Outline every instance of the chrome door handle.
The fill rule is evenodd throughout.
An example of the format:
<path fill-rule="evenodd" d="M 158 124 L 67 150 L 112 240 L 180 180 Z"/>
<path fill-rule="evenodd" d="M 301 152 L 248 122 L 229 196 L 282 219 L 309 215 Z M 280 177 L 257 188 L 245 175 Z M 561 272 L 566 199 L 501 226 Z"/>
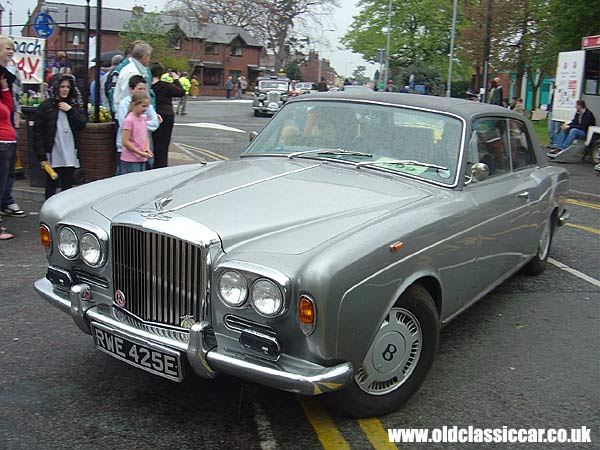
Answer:
<path fill-rule="evenodd" d="M 528 191 L 527 191 L 520 193 L 516 196 L 519 198 L 524 198 L 528 200 L 530 196 Z"/>

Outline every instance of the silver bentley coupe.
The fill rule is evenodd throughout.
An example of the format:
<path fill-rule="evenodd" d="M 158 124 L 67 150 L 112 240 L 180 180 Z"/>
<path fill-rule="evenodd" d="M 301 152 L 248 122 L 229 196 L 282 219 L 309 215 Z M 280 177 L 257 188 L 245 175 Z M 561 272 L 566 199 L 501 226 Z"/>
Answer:
<path fill-rule="evenodd" d="M 354 417 L 381 415 L 397 409 L 419 388 L 433 362 L 441 327 L 520 269 L 534 275 L 544 271 L 554 233 L 569 217 L 564 205 L 569 176 L 564 169 L 547 165 L 529 121 L 521 115 L 499 107 L 462 100 L 406 94 L 370 92 L 313 93 L 287 102 L 259 134 L 252 134 L 250 144 L 239 159 L 159 169 L 91 183 L 54 196 L 45 203 L 40 214 L 40 234 L 49 264 L 46 276 L 34 283 L 40 296 L 72 317 L 79 328 L 92 336 L 97 349 L 138 368 L 177 382 L 192 373 L 208 379 L 224 373 L 279 389 L 310 396 L 322 394 L 341 412 Z"/>

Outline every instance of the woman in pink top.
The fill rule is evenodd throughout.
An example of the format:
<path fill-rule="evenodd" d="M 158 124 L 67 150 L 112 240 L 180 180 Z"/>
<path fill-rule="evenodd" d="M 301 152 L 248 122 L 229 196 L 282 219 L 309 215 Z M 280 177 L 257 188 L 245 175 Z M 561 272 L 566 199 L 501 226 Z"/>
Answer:
<path fill-rule="evenodd" d="M 131 101 L 129 108 L 129 112 L 124 121 L 122 127 L 122 142 L 123 146 L 119 164 L 120 168 L 119 173 L 122 174 L 144 171 L 147 159 L 153 157 L 150 147 L 148 128 L 145 114 L 150 104 L 150 98 L 146 92 L 134 92 Z"/>

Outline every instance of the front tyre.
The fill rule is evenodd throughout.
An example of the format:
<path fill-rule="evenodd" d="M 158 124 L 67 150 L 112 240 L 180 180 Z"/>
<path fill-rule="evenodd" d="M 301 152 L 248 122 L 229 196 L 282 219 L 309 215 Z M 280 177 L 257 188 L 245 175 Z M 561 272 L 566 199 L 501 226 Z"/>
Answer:
<path fill-rule="evenodd" d="M 328 395 L 330 401 L 335 408 L 352 417 L 369 417 L 382 415 L 396 410 L 416 392 L 430 369 L 439 340 L 439 316 L 431 295 L 421 285 L 413 285 L 404 292 L 396 304 L 388 313 L 381 324 L 361 365 L 355 372 L 353 382 L 343 390 L 334 392 Z"/>

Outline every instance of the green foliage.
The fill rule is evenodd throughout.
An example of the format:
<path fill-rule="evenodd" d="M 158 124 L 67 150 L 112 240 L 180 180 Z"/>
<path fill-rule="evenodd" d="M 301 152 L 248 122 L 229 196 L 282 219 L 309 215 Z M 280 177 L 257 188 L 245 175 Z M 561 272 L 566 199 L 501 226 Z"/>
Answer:
<path fill-rule="evenodd" d="M 395 0 L 392 4 L 390 44 L 390 69 L 407 67 L 418 61 L 422 61 L 433 67 L 439 69 L 447 67 L 450 38 L 450 25 L 452 14 L 452 0 Z M 360 0 L 358 4 L 360 11 L 354 17 L 354 21 L 342 39 L 342 43 L 356 53 L 360 53 L 368 62 L 375 62 L 379 48 L 386 48 L 388 16 L 389 0 Z"/>
<path fill-rule="evenodd" d="M 153 47 L 152 60 L 162 61 L 165 57 L 169 56 L 168 41 L 170 37 L 167 27 L 163 23 L 161 15 L 157 13 L 148 13 L 141 16 L 136 16 L 131 20 L 125 22 L 123 26 L 125 31 L 121 32 L 119 35 L 121 47 L 124 49 L 131 46 L 135 41 L 140 40 L 145 41 Z"/>
<path fill-rule="evenodd" d="M 153 52 L 152 60 L 161 62 L 166 69 L 170 68 L 175 70 L 181 73 L 183 71 L 189 71 L 190 67 L 188 58 L 183 56 L 176 56 L 172 54 L 160 57 L 156 57 Z"/>
<path fill-rule="evenodd" d="M 289 78 L 293 80 L 304 81 L 303 77 L 298 60 L 293 59 L 295 60 L 290 61 L 283 69 Z"/>
<path fill-rule="evenodd" d="M 428 65 L 422 62 L 417 62 L 408 67 L 401 69 L 399 75 L 394 77 L 394 81 L 396 84 L 404 86 L 409 84 L 410 75 L 414 75 L 414 85 L 425 85 L 427 92 L 436 95 L 443 95 L 445 87 L 445 77 L 435 69 Z"/>
<path fill-rule="evenodd" d="M 600 34 L 600 0 L 570 0 L 567 2 L 560 0 L 551 0 L 552 22 L 553 22 L 552 35 L 555 40 L 559 51 L 569 51 L 581 49 L 582 37 Z"/>

